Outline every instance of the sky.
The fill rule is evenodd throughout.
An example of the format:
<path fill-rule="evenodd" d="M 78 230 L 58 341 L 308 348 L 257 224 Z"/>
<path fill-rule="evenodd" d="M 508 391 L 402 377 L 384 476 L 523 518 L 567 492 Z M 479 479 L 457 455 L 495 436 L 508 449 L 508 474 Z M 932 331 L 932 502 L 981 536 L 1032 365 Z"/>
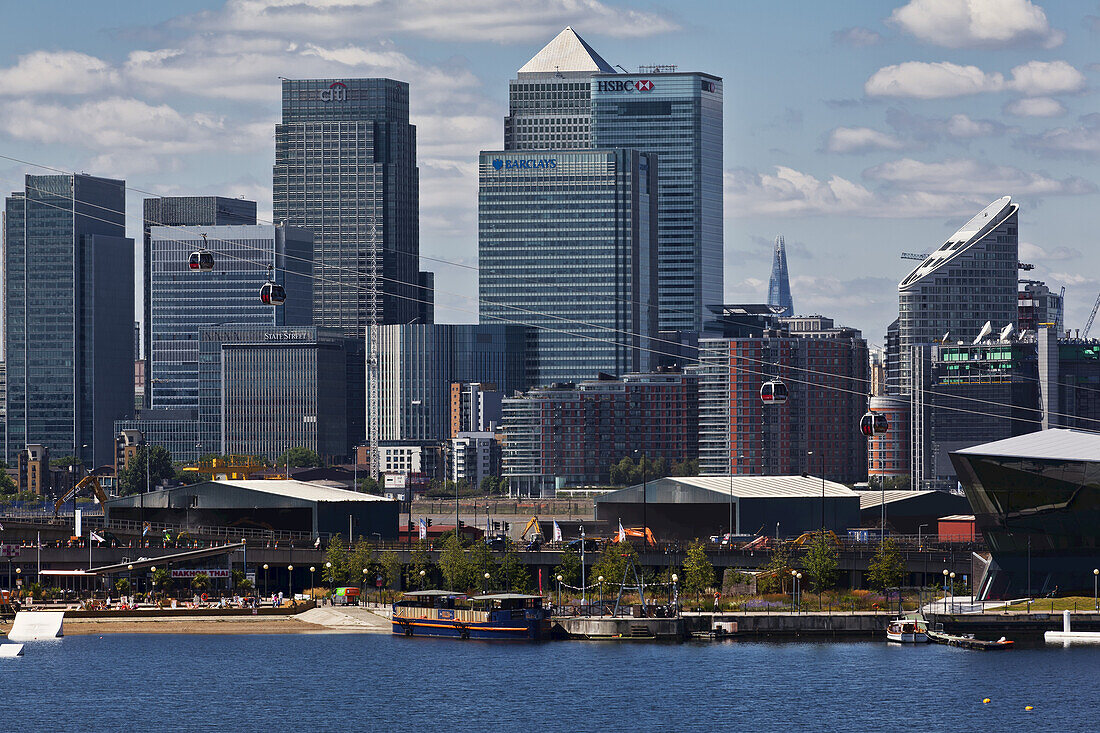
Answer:
<path fill-rule="evenodd" d="M 1100 248 L 1091 245 L 1100 223 L 1100 121 L 1095 86 L 1100 80 L 1100 1 L 958 0 L 797 1 L 691 0 L 633 3 L 609 0 L 176 0 L 172 3 L 40 0 L 0 0 L 0 154 L 36 165 L 0 159 L 0 190 L 21 190 L 23 173 L 45 173 L 38 165 L 127 179 L 128 235 L 141 239 L 141 199 L 148 195 L 218 194 L 258 200 L 261 220 L 270 221 L 274 126 L 279 116 L 279 78 L 384 76 L 410 82 L 412 119 L 418 130 L 422 268 L 436 271 L 437 322 L 474 322 L 477 316 L 476 164 L 478 151 L 501 149 L 509 78 L 568 24 L 613 65 L 671 64 L 724 77 L 724 194 L 725 302 L 764 302 L 774 237 L 785 235 L 796 312 L 822 314 L 863 330 L 870 343 L 881 346 L 886 326 L 897 316 L 897 284 L 916 263 L 900 259 L 900 252 L 930 252 L 986 204 L 1007 193 L 1020 204 L 1021 260 L 1036 265 L 1027 276 L 1066 290 L 1067 328 L 1082 328 L 1100 289 Z"/>

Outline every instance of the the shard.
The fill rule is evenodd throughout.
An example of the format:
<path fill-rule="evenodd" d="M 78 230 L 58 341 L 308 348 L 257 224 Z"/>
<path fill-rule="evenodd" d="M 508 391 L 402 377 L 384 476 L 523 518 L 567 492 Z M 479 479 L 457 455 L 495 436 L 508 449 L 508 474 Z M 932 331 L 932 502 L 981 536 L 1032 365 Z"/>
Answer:
<path fill-rule="evenodd" d="M 783 235 L 776 236 L 768 295 L 768 304 L 783 308 L 782 315 L 787 316 L 794 315 L 793 304 L 790 287 L 785 247 Z"/>

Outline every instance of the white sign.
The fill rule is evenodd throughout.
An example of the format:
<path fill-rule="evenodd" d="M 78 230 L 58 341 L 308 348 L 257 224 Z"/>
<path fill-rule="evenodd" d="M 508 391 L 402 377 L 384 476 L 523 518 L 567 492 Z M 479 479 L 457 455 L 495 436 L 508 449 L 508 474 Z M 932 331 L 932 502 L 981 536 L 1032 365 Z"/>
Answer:
<path fill-rule="evenodd" d="M 19 546 L 10 544 L 0 545 L 0 556 L 11 558 L 20 556 L 21 552 L 21 548 Z"/>
<path fill-rule="evenodd" d="M 227 569 L 173 569 L 171 572 L 171 577 L 176 578 L 192 578 L 199 574 L 204 574 L 211 578 L 230 578 L 230 571 Z"/>

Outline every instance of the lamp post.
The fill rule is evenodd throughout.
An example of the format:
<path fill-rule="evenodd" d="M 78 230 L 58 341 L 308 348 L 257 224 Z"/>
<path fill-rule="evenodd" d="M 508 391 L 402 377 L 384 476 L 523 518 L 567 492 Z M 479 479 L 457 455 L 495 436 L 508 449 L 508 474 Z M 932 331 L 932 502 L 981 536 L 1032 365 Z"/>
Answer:
<path fill-rule="evenodd" d="M 791 573 L 792 577 L 792 612 L 796 610 L 797 600 L 797 582 L 798 572 L 792 569 Z"/>
<path fill-rule="evenodd" d="M 330 596 L 332 595 L 333 591 L 334 580 L 331 571 L 332 565 L 331 561 L 326 561 L 325 565 L 326 571 L 327 576 L 328 574 L 328 579 L 330 586 Z"/>
<path fill-rule="evenodd" d="M 315 566 L 310 566 L 309 570 L 311 575 L 310 586 L 310 599 L 313 600 L 315 583 L 314 578 L 314 574 L 316 569 Z"/>
<path fill-rule="evenodd" d="M 947 596 L 948 592 L 947 587 L 949 571 L 946 568 L 942 570 L 942 574 L 944 578 L 944 597 L 943 604 L 945 614 L 947 611 Z"/>
<path fill-rule="evenodd" d="M 293 604 L 293 565 L 291 564 L 287 566 L 288 572 L 288 587 L 290 598 Z"/>
<path fill-rule="evenodd" d="M 557 604 L 560 610 L 561 602 L 561 592 L 563 577 L 560 573 L 556 577 L 558 584 L 558 595 Z"/>
<path fill-rule="evenodd" d="M 672 597 L 671 604 L 675 606 L 678 601 L 678 589 L 677 585 L 678 579 L 678 574 L 673 573 L 671 577 L 672 581 Z"/>
<path fill-rule="evenodd" d="M 489 589 L 490 572 L 485 572 L 483 576 L 485 583 L 485 592 L 487 596 Z"/>
<path fill-rule="evenodd" d="M 262 565 L 264 573 L 264 594 L 266 597 L 268 590 L 268 573 L 269 565 L 266 563 Z"/>
<path fill-rule="evenodd" d="M 801 595 L 800 597 L 801 585 L 802 573 L 798 572 L 795 579 L 796 581 L 796 589 L 797 609 L 800 614 L 801 602 Z"/>
<path fill-rule="evenodd" d="M 420 590 L 423 590 L 424 581 L 426 573 L 426 570 L 419 570 L 419 582 Z"/>
<path fill-rule="evenodd" d="M 953 571 L 949 573 L 950 583 L 950 597 L 951 613 L 954 614 L 954 602 L 953 598 L 954 590 L 954 583 L 956 575 Z"/>
<path fill-rule="evenodd" d="M 150 572 L 152 577 L 151 581 L 153 590 L 153 601 L 155 605 L 155 595 L 156 579 L 155 581 L 156 566 L 150 566 Z"/>
<path fill-rule="evenodd" d="M 599 590 L 599 600 L 600 616 L 603 617 L 602 592 L 602 587 L 604 579 L 604 576 L 600 575 L 598 576 Z"/>
<path fill-rule="evenodd" d="M 362 579 L 360 593 L 360 604 L 365 600 L 364 596 L 365 594 L 365 587 L 367 580 L 368 568 L 362 568 Z"/>
<path fill-rule="evenodd" d="M 1097 589 L 1097 580 L 1100 575 L 1100 569 L 1094 568 L 1093 572 L 1094 578 L 1094 606 L 1097 611 L 1100 611 L 1100 600 L 1098 600 Z"/>
<path fill-rule="evenodd" d="M 586 543 L 584 526 L 580 524 L 581 554 L 581 561 L 582 565 L 581 570 L 582 576 L 581 580 L 582 584 L 581 588 L 582 592 L 582 608 L 585 608 L 586 598 L 586 585 L 585 562 L 585 547 Z"/>

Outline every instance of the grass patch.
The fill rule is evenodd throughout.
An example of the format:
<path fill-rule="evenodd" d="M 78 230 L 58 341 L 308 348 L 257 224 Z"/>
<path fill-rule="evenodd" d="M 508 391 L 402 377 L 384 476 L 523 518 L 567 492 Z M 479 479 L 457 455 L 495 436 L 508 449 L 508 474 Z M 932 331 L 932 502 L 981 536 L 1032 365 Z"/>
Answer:
<path fill-rule="evenodd" d="M 1095 612 L 1096 605 L 1093 597 L 1071 596 L 1072 597 L 1048 598 L 1034 599 L 1030 605 L 1030 613 L 1059 613 L 1066 610 L 1085 612 Z M 1015 612 L 1027 612 L 1029 608 L 1026 602 L 1009 605 L 1008 610 Z M 998 610 L 1002 610 L 999 606 Z"/>

